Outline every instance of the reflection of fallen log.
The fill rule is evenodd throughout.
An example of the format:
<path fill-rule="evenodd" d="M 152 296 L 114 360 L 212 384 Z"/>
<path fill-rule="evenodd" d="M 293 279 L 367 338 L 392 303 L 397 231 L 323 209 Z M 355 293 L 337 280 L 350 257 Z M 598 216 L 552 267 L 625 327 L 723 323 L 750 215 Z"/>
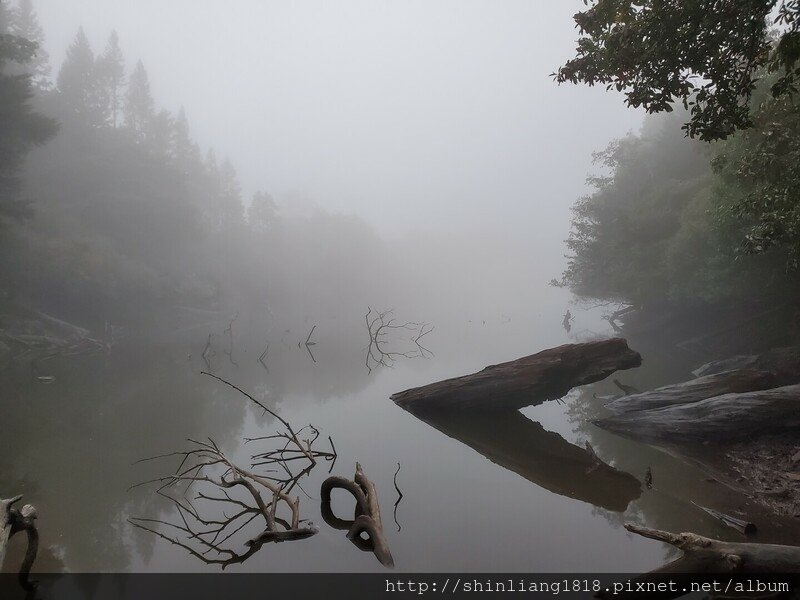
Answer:
<path fill-rule="evenodd" d="M 630 349 L 621 337 L 578 344 L 568 344 L 509 362 L 490 366 L 477 373 L 447 380 L 393 394 L 391 398 L 399 405 L 410 408 L 415 407 L 473 409 L 516 409 L 563 397 L 574 387 L 601 380 L 617 370 L 635 367 L 641 365 L 641 356 Z"/>
<path fill-rule="evenodd" d="M 372 551 L 384 567 L 394 568 L 394 562 L 384 534 L 376 488 L 372 482 L 366 477 L 360 465 L 356 462 L 356 470 L 353 480 L 338 476 L 333 476 L 326 479 L 321 486 L 321 509 L 322 517 L 328 525 L 337 529 L 348 531 L 347 538 L 362 551 Z M 342 489 L 347 491 L 356 499 L 355 516 L 353 521 L 341 519 L 335 516 L 331 507 L 331 493 L 333 489 Z M 367 538 L 363 538 L 363 534 L 367 534 Z"/>
<path fill-rule="evenodd" d="M 737 393 L 768 389 L 776 385 L 776 379 L 774 375 L 768 372 L 752 370 L 741 370 L 719 373 L 705 376 L 685 382 L 666 386 L 649 391 L 620 397 L 607 403 L 605 407 L 615 413 L 626 413 L 634 411 L 640 411 L 680 404 L 687 404 L 730 393 Z"/>
<path fill-rule="evenodd" d="M 30 571 L 38 553 L 39 539 L 38 531 L 35 524 L 35 519 L 37 518 L 36 509 L 30 505 L 25 505 L 19 510 L 12 508 L 14 504 L 21 500 L 22 496 L 17 496 L 7 500 L 0 500 L 0 569 L 3 564 L 7 545 L 11 537 L 22 531 L 27 532 L 28 544 L 26 553 L 19 571 L 19 582 L 26 589 L 33 589 L 36 584 L 29 579 Z"/>
<path fill-rule="evenodd" d="M 547 431 L 539 423 L 532 421 L 516 410 L 474 415 L 446 411 L 424 412 L 416 410 L 413 414 L 443 433 L 469 446 L 493 462 L 554 493 L 584 501 L 609 510 L 624 511 L 632 500 L 638 498 L 641 492 L 640 483 L 634 476 L 603 463 L 592 450 L 582 448 L 570 443 L 556 433 Z"/>
<path fill-rule="evenodd" d="M 594 421 L 601 428 L 641 441 L 656 445 L 665 446 L 719 442 L 729 443 L 745 441 L 763 435 L 795 430 L 800 426 L 800 384 L 777 388 L 741 393 L 730 393 L 695 402 L 666 406 L 659 408 L 629 412 Z"/>

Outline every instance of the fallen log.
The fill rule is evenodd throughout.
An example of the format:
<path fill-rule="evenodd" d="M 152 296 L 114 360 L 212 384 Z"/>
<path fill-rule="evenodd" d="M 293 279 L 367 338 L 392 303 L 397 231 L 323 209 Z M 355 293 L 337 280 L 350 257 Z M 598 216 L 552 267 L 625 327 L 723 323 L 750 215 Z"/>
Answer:
<path fill-rule="evenodd" d="M 629 348 L 626 341 L 620 337 L 577 344 L 567 344 L 512 361 L 486 367 L 478 373 L 450 379 L 393 394 L 390 398 L 400 406 L 407 407 L 423 406 L 427 408 L 481 410 L 506 410 L 541 404 L 546 401 L 560 398 L 567 394 L 572 388 L 601 380 L 618 370 L 636 367 L 641 364 L 641 356 Z"/>
<path fill-rule="evenodd" d="M 35 523 L 37 516 L 36 509 L 31 505 L 25 505 L 19 510 L 12 508 L 14 504 L 21 500 L 22 496 L 17 496 L 7 500 L 0 500 L 0 569 L 2 568 L 9 540 L 17 533 L 25 531 L 28 539 L 28 547 L 24 558 L 19 570 L 18 578 L 21 586 L 28 591 L 35 588 L 35 582 L 31 581 L 29 577 L 31 569 L 38 553 L 39 541 L 39 535 Z"/>
<path fill-rule="evenodd" d="M 593 421 L 599 427 L 639 441 L 665 447 L 709 443 L 729 443 L 745 441 L 766 434 L 776 434 L 797 429 L 800 425 L 800 384 L 751 392 L 726 394 L 687 404 L 680 404 L 624 413 Z"/>
<path fill-rule="evenodd" d="M 631 474 L 619 470 L 603 462 L 587 442 L 585 449 L 570 443 L 559 434 L 545 430 L 543 426 L 515 410 L 476 414 L 451 411 L 418 411 L 409 412 L 438 430 L 472 448 L 494 463 L 551 492 L 588 503 L 607 510 L 622 512 L 641 494 L 641 483 Z"/>
<path fill-rule="evenodd" d="M 705 376 L 692 380 L 662 387 L 641 393 L 619 397 L 605 404 L 606 408 L 616 414 L 647 410 L 682 404 L 689 404 L 724 394 L 748 392 L 769 389 L 778 385 L 775 375 L 770 372 L 746 369 L 745 370 L 729 371 Z"/>
<path fill-rule="evenodd" d="M 771 595 L 748 595 L 742 592 L 753 592 L 751 574 L 760 574 L 759 581 L 775 581 L 771 576 L 777 575 L 780 581 L 792 587 L 797 580 L 789 575 L 800 573 L 800 547 L 746 542 L 727 542 L 704 537 L 694 533 L 673 533 L 628 523 L 624 525 L 628 531 L 644 537 L 666 543 L 682 551 L 682 556 L 663 566 L 638 576 L 626 582 L 613 582 L 613 588 L 598 592 L 595 597 L 623 600 L 649 599 L 655 597 L 669 599 L 683 596 L 694 591 L 717 592 L 708 597 L 724 598 L 773 597 L 786 597 Z M 721 583 L 715 578 L 708 578 L 719 574 L 726 574 L 724 586 L 725 592 L 715 587 Z"/>
<path fill-rule="evenodd" d="M 776 378 L 776 386 L 800 383 L 800 347 L 796 346 L 790 347 L 775 348 L 759 355 L 739 355 L 728 358 L 707 363 L 696 369 L 691 373 L 697 377 L 700 377 L 737 369 L 751 369 L 771 372 Z"/>

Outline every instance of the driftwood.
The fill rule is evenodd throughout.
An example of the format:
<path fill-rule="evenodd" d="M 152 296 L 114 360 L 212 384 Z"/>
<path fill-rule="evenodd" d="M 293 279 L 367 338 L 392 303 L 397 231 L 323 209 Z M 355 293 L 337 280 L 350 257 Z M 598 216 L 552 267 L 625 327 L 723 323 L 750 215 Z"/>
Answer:
<path fill-rule="evenodd" d="M 326 479 L 321 486 L 321 509 L 322 517 L 328 525 L 337 529 L 348 531 L 347 538 L 360 550 L 373 552 L 381 564 L 389 568 L 394 568 L 394 562 L 384 534 L 376 488 L 374 484 L 365 476 L 360 464 L 356 462 L 356 470 L 353 480 L 338 476 L 333 476 Z M 331 493 L 333 489 L 342 489 L 348 491 L 354 498 L 356 502 L 354 521 L 337 518 L 331 507 Z M 363 538 L 363 534 L 367 534 L 367 538 Z"/>
<path fill-rule="evenodd" d="M 469 414 L 450 411 L 410 411 L 415 416 L 448 436 L 460 441 L 495 463 L 554 493 L 589 503 L 613 511 L 624 511 L 641 493 L 640 482 L 632 475 L 617 469 L 601 461 L 589 444 L 585 449 L 570 443 L 557 433 L 547 431 L 540 423 L 532 421 L 518 411 L 499 411 L 488 414 Z"/>
<path fill-rule="evenodd" d="M 631 350 L 624 339 L 613 338 L 604 340 L 565 345 L 512 361 L 487 367 L 480 372 L 439 382 L 393 394 L 390 398 L 399 405 L 407 408 L 418 407 L 446 409 L 466 409 L 501 410 L 516 409 L 563 397 L 574 387 L 599 381 L 618 370 L 636 367 L 641 364 L 641 356 L 636 352 Z"/>
<path fill-rule="evenodd" d="M 630 438 L 661 446 L 686 445 L 718 442 L 729 443 L 745 441 L 764 434 L 773 434 L 796 430 L 800 424 L 800 384 L 744 393 L 726 394 L 691 403 L 625 413 L 594 421 L 597 426 Z"/>
<path fill-rule="evenodd" d="M 692 374 L 698 377 L 740 369 L 751 369 L 771 372 L 776 378 L 775 386 L 789 385 L 800 382 L 800 347 L 794 346 L 772 349 L 760 355 L 739 355 L 728 358 L 707 363 L 694 370 Z"/>
<path fill-rule="evenodd" d="M 28 544 L 26 553 L 19 571 L 19 581 L 23 588 L 30 590 L 36 587 L 35 582 L 31 581 L 29 577 L 31 569 L 38 553 L 39 537 L 35 522 L 37 515 L 36 509 L 31 505 L 27 504 L 18 510 L 12 506 L 21 500 L 23 496 L 17 496 L 7 500 L 0 500 L 0 569 L 3 564 L 8 543 L 11 537 L 20 532 L 25 531 L 28 539 Z"/>
<path fill-rule="evenodd" d="M 783 545 L 742 542 L 727 542 L 704 537 L 694 533 L 672 533 L 628 523 L 624 526 L 628 531 L 644 537 L 666 543 L 682 551 L 681 557 L 663 566 L 625 582 L 615 581 L 604 591 L 598 592 L 597 597 L 627 600 L 649 599 L 655 597 L 669 599 L 683 596 L 694 591 L 712 592 L 710 598 L 760 598 L 787 597 L 782 595 L 758 593 L 752 596 L 752 574 L 758 574 L 761 582 L 771 581 L 771 588 L 778 589 L 772 576 L 778 576 L 781 584 L 791 588 L 794 583 L 792 574 L 800 573 L 800 547 Z M 722 582 L 718 577 L 721 573 L 726 575 Z M 774 591 L 767 585 L 764 591 Z"/>
<path fill-rule="evenodd" d="M 757 526 L 753 523 L 743 520 L 721 512 L 714 509 L 702 506 L 692 501 L 691 503 L 696 507 L 719 521 L 728 527 L 732 528 L 745 535 L 755 535 L 757 532 Z"/>
<path fill-rule="evenodd" d="M 619 397 L 604 405 L 607 409 L 617 414 L 654 409 L 681 404 L 687 404 L 730 393 L 738 393 L 769 389 L 776 386 L 776 377 L 769 372 L 746 369 L 719 373 L 705 376 L 685 382 L 666 386 L 650 391 Z"/>
<path fill-rule="evenodd" d="M 727 542 L 704 537 L 693 533 L 672 533 L 627 523 L 624 528 L 633 533 L 669 544 L 683 551 L 682 557 L 652 572 L 665 573 L 719 573 L 730 572 L 773 573 L 800 573 L 800 547 L 783 545 L 746 542 Z"/>

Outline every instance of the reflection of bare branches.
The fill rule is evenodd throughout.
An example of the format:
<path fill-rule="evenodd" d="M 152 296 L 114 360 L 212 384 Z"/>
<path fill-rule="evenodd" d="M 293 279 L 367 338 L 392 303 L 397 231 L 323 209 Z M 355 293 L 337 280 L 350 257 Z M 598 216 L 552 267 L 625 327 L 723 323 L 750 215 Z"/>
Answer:
<path fill-rule="evenodd" d="M 395 523 L 397 526 L 397 532 L 401 531 L 401 527 L 397 519 L 397 510 L 400 503 L 403 497 L 403 495 L 397 483 L 397 476 L 399 472 L 401 467 L 400 462 L 397 462 L 397 469 L 394 475 L 394 480 L 393 478 L 395 488 L 398 494 L 398 497 L 395 503 L 394 508 L 394 512 L 393 514 Z"/>
<path fill-rule="evenodd" d="M 238 310 L 230 321 L 228 327 L 224 330 L 223 334 L 228 334 L 229 346 L 227 350 L 224 350 L 225 354 L 228 356 L 229 360 L 235 367 L 239 365 L 234 361 L 233 357 L 234 345 L 233 324 L 238 318 L 239 314 Z"/>
<path fill-rule="evenodd" d="M 192 555 L 208 564 L 216 564 L 224 568 L 231 564 L 242 563 L 258 551 L 266 543 L 304 539 L 317 533 L 318 529 L 311 523 L 300 518 L 299 497 L 291 497 L 287 489 L 268 478 L 237 466 L 224 454 L 212 439 L 207 442 L 188 440 L 193 445 L 189 450 L 143 459 L 147 461 L 169 457 L 182 457 L 174 474 L 147 482 L 160 484 L 156 492 L 169 500 L 177 511 L 177 522 L 145 518 L 130 518 L 130 523 L 188 551 Z M 244 549 L 237 548 L 231 540 L 258 518 L 263 522 L 261 531 L 243 542 Z M 278 512 L 279 504 L 288 509 L 289 514 L 286 518 Z M 204 512 L 213 506 L 219 516 L 207 516 Z M 192 499 L 188 496 L 191 490 L 197 491 Z M 162 526 L 167 532 L 159 531 L 156 526 Z"/>
<path fill-rule="evenodd" d="M 369 373 L 378 366 L 392 367 L 398 358 L 413 358 L 433 356 L 433 352 L 423 346 L 420 340 L 434 329 L 430 324 L 422 322 L 398 322 L 393 315 L 393 309 L 381 311 L 375 311 L 370 306 L 364 318 L 370 339 L 365 352 L 365 365 Z M 416 349 L 403 351 L 391 348 L 389 336 L 395 330 L 415 331 L 417 335 L 409 340 L 415 344 Z"/>
<path fill-rule="evenodd" d="M 295 487 L 303 489 L 300 482 L 321 460 L 330 462 L 332 470 L 337 454 L 330 436 L 331 451 L 317 451 L 313 446 L 321 433 L 311 424 L 296 431 L 289 422 L 236 385 L 208 372 L 201 372 L 236 390 L 272 416 L 283 426 L 272 435 L 245 439 L 246 443 L 257 441 L 274 443 L 274 447 L 254 454 L 249 470 L 238 466 L 228 459 L 213 440 L 206 442 L 188 440 L 193 445 L 189 450 L 153 457 L 140 462 L 170 457 L 182 457 L 174 474 L 138 484 L 158 484 L 157 493 L 170 501 L 178 514 L 174 522 L 164 520 L 137 518 L 129 520 L 132 524 L 185 549 L 191 554 L 209 564 L 227 565 L 244 562 L 266 543 L 303 539 L 317 533 L 317 527 L 300 519 L 299 498 L 290 496 Z M 232 538 L 244 536 L 244 529 L 260 518 L 263 530 L 243 542 L 245 550 L 233 546 Z M 288 517 L 279 515 L 279 505 L 289 509 Z M 194 489 L 196 493 L 192 499 L 188 493 Z M 297 464 L 303 467 L 299 470 L 292 468 Z M 309 437 L 300 438 L 306 430 Z M 159 524 L 166 532 L 158 531 Z M 210 510 L 217 512 L 208 517 Z"/>
<path fill-rule="evenodd" d="M 212 347 L 212 335 L 214 334 L 209 334 L 208 336 L 206 345 L 201 355 L 206 365 L 209 370 L 211 369 L 211 365 L 210 360 L 216 355 Z"/>
<path fill-rule="evenodd" d="M 269 369 L 266 363 L 268 358 L 269 346 L 268 342 L 265 348 L 258 358 L 258 362 L 262 365 L 265 370 L 269 373 Z"/>
<path fill-rule="evenodd" d="M 303 343 L 306 350 L 314 363 L 316 363 L 316 360 L 311 350 L 311 346 L 317 345 L 315 341 L 312 341 L 312 337 L 314 332 L 316 328 L 316 323 L 310 331 L 304 343 Z M 302 342 L 298 342 L 298 348 L 301 347 Z"/>
<path fill-rule="evenodd" d="M 348 531 L 347 538 L 362 551 L 372 551 L 383 565 L 390 568 L 394 567 L 394 562 L 383 532 L 380 510 L 375 486 L 365 475 L 360 464 L 356 462 L 356 470 L 353 480 L 338 476 L 332 476 L 325 480 L 321 487 L 321 509 L 322 517 L 328 525 L 337 529 Z M 333 512 L 330 504 L 332 490 L 339 488 L 347 491 L 356 499 L 355 517 L 352 521 L 340 519 Z"/>

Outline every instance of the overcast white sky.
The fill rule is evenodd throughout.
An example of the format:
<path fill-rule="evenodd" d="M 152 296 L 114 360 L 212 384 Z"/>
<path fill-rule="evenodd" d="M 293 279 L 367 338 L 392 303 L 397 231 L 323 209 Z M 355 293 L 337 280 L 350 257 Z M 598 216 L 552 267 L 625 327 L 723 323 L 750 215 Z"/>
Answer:
<path fill-rule="evenodd" d="M 224 0 L 35 0 L 55 66 L 80 24 L 99 51 L 112 28 L 117 28 L 129 65 L 141 57 L 150 73 L 156 103 L 173 111 L 184 105 L 198 141 L 233 159 L 247 194 L 262 188 L 276 195 L 298 190 L 329 210 L 357 213 L 385 233 L 396 234 L 419 228 L 500 229 L 561 241 L 568 231 L 569 207 L 583 191 L 592 151 L 640 125 L 642 114 L 624 107 L 621 96 L 598 89 L 555 85 L 550 74 L 571 55 L 577 34 L 570 16 L 584 5 L 580 0 Z"/>

